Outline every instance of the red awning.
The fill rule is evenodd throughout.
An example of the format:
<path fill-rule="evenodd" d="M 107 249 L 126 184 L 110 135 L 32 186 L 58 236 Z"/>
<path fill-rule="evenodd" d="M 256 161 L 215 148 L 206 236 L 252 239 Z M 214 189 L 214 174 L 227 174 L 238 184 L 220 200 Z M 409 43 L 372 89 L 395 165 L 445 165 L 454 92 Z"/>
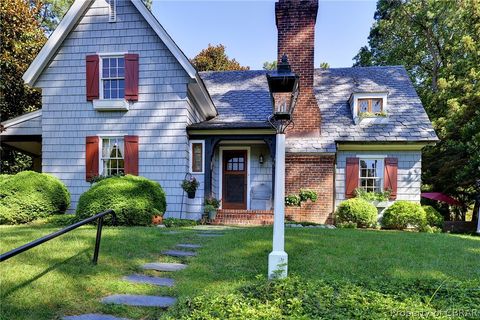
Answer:
<path fill-rule="evenodd" d="M 421 193 L 421 197 L 434 200 L 441 202 L 444 202 L 450 205 L 458 206 L 462 206 L 462 203 L 455 199 L 449 196 L 439 192 L 428 192 L 426 193 Z"/>

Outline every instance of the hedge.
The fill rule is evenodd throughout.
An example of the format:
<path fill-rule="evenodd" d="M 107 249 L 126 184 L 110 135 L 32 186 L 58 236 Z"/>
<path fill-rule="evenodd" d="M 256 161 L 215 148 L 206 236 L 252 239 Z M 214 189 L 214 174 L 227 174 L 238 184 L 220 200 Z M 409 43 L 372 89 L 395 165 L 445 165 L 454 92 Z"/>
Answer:
<path fill-rule="evenodd" d="M 117 217 L 117 225 L 133 226 L 136 225 L 151 225 L 153 215 L 164 215 L 166 208 L 166 203 L 165 194 L 160 184 L 144 177 L 128 175 L 124 176 L 117 176 L 108 178 L 95 183 L 91 188 L 81 195 L 78 203 L 76 212 L 78 219 L 84 219 L 109 209 L 113 209 Z M 111 224 L 111 219 L 108 215 L 105 220 L 105 224 Z"/>
<path fill-rule="evenodd" d="M 412 227 L 420 229 L 426 224 L 426 215 L 424 210 L 420 204 L 413 202 L 402 200 L 397 201 L 391 206 L 385 210 L 382 222 L 383 227 L 390 229 L 395 229 L 402 230 L 407 228 Z"/>
<path fill-rule="evenodd" d="M 337 224 L 343 226 L 346 222 L 350 225 L 354 224 L 358 227 L 362 228 L 367 227 L 374 227 L 377 221 L 377 216 L 378 212 L 376 207 L 372 204 L 364 199 L 358 198 L 353 198 L 342 202 L 338 207 L 336 211 L 336 218 L 335 220 Z"/>
<path fill-rule="evenodd" d="M 424 210 L 426 215 L 426 219 L 429 226 L 434 227 L 441 227 L 443 226 L 444 218 L 434 207 L 427 205 L 421 206 Z"/>
<path fill-rule="evenodd" d="M 64 184 L 57 178 L 48 174 L 29 171 L 25 171 L 12 175 L 0 175 L 0 224 L 17 224 L 26 223 L 36 219 L 46 217 L 50 215 L 64 213 L 70 204 L 70 195 Z"/>

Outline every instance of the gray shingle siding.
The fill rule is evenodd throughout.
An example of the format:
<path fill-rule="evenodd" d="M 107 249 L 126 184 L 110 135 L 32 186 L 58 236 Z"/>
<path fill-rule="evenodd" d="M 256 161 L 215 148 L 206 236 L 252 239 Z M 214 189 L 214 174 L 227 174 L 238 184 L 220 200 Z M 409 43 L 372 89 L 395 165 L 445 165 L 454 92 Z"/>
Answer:
<path fill-rule="evenodd" d="M 339 151 L 337 154 L 336 165 L 335 188 L 335 202 L 337 206 L 341 201 L 345 200 L 345 174 L 346 158 L 351 157 L 357 157 L 361 158 L 361 155 L 374 155 L 398 158 L 397 187 L 397 200 L 405 200 L 419 202 L 420 198 L 421 172 L 422 165 L 421 162 L 421 151 Z"/>
<path fill-rule="evenodd" d="M 72 210 L 76 207 L 79 196 L 91 186 L 85 179 L 85 137 L 93 135 L 139 135 L 139 174 L 159 182 L 167 194 L 167 216 L 178 216 L 182 199 L 182 190 L 179 186 L 188 169 L 188 140 L 185 128 L 192 121 L 187 100 L 187 86 L 189 79 L 185 71 L 132 4 L 128 1 L 117 1 L 117 22 L 109 24 L 107 3 L 103 1 L 95 1 L 65 41 L 49 65 L 44 71 L 37 81 L 36 86 L 42 88 L 43 98 L 42 116 L 43 120 L 43 171 L 52 173 L 64 181 L 72 194 Z M 100 112 L 93 110 L 92 103 L 86 101 L 85 76 L 85 55 L 103 52 L 130 52 L 139 54 L 139 101 L 132 104 L 129 112 Z"/>

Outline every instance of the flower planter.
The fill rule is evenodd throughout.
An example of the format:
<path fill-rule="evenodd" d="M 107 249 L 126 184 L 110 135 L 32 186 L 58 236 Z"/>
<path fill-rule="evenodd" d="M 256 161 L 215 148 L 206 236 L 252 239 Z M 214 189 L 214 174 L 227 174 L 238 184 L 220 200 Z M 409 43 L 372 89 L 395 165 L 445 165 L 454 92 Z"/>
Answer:
<path fill-rule="evenodd" d="M 210 211 L 208 214 L 209 220 L 214 220 L 216 218 L 217 212 L 215 209 L 214 211 Z"/>
<path fill-rule="evenodd" d="M 189 199 L 194 199 L 196 194 L 196 191 L 192 191 L 194 192 L 187 192 L 187 195 Z"/>
<path fill-rule="evenodd" d="M 159 215 L 156 215 L 152 217 L 152 224 L 155 225 L 159 225 L 163 223 L 163 216 Z"/>

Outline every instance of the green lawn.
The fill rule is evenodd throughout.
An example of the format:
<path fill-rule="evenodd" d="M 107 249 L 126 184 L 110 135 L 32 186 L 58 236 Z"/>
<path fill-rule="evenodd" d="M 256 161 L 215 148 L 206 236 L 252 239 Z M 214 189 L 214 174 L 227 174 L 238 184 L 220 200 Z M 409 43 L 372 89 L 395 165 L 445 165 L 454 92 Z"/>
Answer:
<path fill-rule="evenodd" d="M 137 227 L 133 228 L 104 228 L 99 262 L 96 267 L 91 264 L 95 234 L 95 227 L 83 227 L 0 264 L 0 280 L 1 290 L 0 319 L 54 319 L 65 315 L 98 312 L 137 319 L 155 319 L 168 314 L 158 309 L 112 306 L 101 305 L 98 300 L 106 295 L 126 293 L 161 295 L 174 295 L 182 301 L 189 297 L 205 294 L 224 294 L 232 292 L 255 281 L 256 275 L 266 275 L 268 253 L 271 249 L 272 228 L 247 228 L 228 230 L 225 236 L 218 238 L 198 238 L 190 229 L 180 229 L 181 233 L 173 235 L 166 234 L 167 229 Z M 480 303 L 480 237 L 454 235 L 380 231 L 309 229 L 287 228 L 286 233 L 286 250 L 289 255 L 289 272 L 309 281 L 324 280 L 345 283 L 353 283 L 367 290 L 390 294 L 395 298 L 403 289 L 420 299 L 428 299 L 438 286 L 455 286 L 464 285 L 470 289 L 455 297 L 441 295 L 435 299 L 445 299 L 438 304 L 443 307 L 452 301 L 469 306 Z M 183 271 L 170 274 L 177 282 L 174 288 L 158 288 L 147 285 L 133 284 L 122 281 L 121 277 L 139 271 L 139 266 L 146 262 L 161 261 L 181 261 L 170 258 L 161 257 L 160 252 L 182 242 L 200 242 L 204 244 L 197 257 L 186 259 L 189 267 Z M 37 226 L 1 226 L 0 231 L 0 250 L 4 252 L 53 231 L 59 227 Z"/>

